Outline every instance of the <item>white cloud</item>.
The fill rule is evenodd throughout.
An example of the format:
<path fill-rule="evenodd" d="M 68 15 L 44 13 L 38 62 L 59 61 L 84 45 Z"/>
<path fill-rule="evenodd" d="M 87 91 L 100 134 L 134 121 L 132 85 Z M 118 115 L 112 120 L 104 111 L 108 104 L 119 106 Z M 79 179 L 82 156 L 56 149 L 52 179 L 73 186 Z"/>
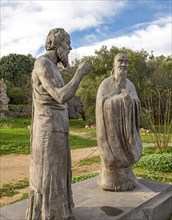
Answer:
<path fill-rule="evenodd" d="M 6 55 L 10 53 L 17 53 L 26 54 L 30 53 L 35 56 L 40 47 L 44 45 L 45 39 L 48 32 L 51 28 L 58 27 L 62 27 L 70 33 L 77 30 L 83 30 L 90 27 L 97 27 L 105 21 L 103 20 L 109 19 L 114 16 L 125 6 L 126 2 L 119 1 L 113 2 L 115 1 L 9 1 L 5 0 L 7 1 L 2 1 L 1 15 L 2 19 L 1 24 L 2 29 L 1 34 L 1 56 Z"/>
<path fill-rule="evenodd" d="M 129 48 L 133 50 L 140 50 L 145 49 L 149 54 L 153 49 L 155 57 L 156 56 L 162 55 L 169 56 L 167 55 L 172 55 L 172 26 L 168 17 L 167 19 L 163 18 L 158 21 L 155 21 L 150 24 L 146 28 L 134 31 L 131 34 L 109 39 L 106 40 L 90 46 L 85 47 L 81 47 L 74 50 L 73 53 L 77 53 L 80 57 L 88 55 L 93 55 L 95 51 L 95 50 L 99 50 L 102 46 L 102 45 L 106 45 L 109 49 L 113 46 L 120 48 L 124 47 Z"/>
<path fill-rule="evenodd" d="M 36 57 L 40 47 L 44 46 L 45 39 L 48 32 L 51 28 L 58 27 L 62 27 L 70 33 L 76 31 L 94 27 L 97 34 L 106 35 L 106 30 L 99 30 L 100 25 L 106 24 L 106 21 L 113 18 L 120 13 L 121 10 L 128 6 L 128 1 L 99 1 L 95 0 L 89 1 L 78 1 L 73 0 L 69 1 L 65 0 L 57 1 L 27 1 L 29 0 L 21 1 L 13 1 L 2 0 L 1 5 L 1 52 L 0 56 L 7 55 L 11 53 L 27 54 L 29 53 Z M 149 52 L 153 50 L 155 55 L 171 55 L 172 46 L 171 37 L 171 17 L 160 17 L 160 18 L 150 23 L 136 24 L 133 28 L 133 32 L 127 35 L 117 37 L 105 40 L 92 45 L 74 49 L 72 54 L 78 54 L 81 56 L 94 54 L 95 49 L 100 49 L 104 44 L 109 48 L 113 46 L 130 48 L 134 50 L 139 50 L 143 49 Z M 81 37 L 90 42 L 95 42 L 96 36 L 95 34 L 89 34 Z"/>

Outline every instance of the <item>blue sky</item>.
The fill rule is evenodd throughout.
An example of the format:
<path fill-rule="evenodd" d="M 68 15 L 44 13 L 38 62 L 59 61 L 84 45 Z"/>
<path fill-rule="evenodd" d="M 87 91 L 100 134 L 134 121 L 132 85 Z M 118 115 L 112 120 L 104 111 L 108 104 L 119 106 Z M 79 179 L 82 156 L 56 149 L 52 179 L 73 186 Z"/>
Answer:
<path fill-rule="evenodd" d="M 100 49 L 102 45 L 106 45 L 109 49 L 113 46 L 120 47 L 118 48 L 125 47 L 135 50 L 146 50 L 149 54 L 153 50 L 155 56 L 163 55 L 167 56 L 172 54 L 172 0 L 106 0 L 102 1 L 96 0 L 80 0 L 82 1 L 75 0 L 69 1 L 65 0 L 61 1 L 57 0 L 52 1 L 30 0 L 31 1 L 23 0 L 14 1 L 12 0 L 1 0 L 1 57 L 10 53 L 28 54 L 29 53 L 36 57 L 45 52 L 44 45 L 45 39 L 48 32 L 51 28 L 62 27 L 71 35 L 71 42 L 73 49 L 71 56 L 81 57 L 84 55 L 93 55 L 95 50 Z"/>

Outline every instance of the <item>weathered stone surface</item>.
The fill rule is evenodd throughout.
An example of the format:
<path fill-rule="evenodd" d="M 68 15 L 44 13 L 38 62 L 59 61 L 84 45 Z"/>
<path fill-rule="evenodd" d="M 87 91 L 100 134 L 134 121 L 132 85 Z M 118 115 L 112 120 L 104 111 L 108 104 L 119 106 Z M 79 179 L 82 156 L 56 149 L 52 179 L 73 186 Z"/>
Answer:
<path fill-rule="evenodd" d="M 98 184 L 105 190 L 116 191 L 124 191 L 131 190 L 139 183 L 133 172 L 131 166 L 140 159 L 142 151 L 142 145 L 139 130 L 139 125 L 140 103 L 134 86 L 131 81 L 127 78 L 128 58 L 123 54 L 117 54 L 114 60 L 113 74 L 104 80 L 99 87 L 97 94 L 96 109 L 96 127 L 97 139 L 101 160 L 101 172 Z"/>
<path fill-rule="evenodd" d="M 67 102 L 68 106 L 69 119 L 79 119 L 77 118 L 82 117 L 84 121 L 84 119 L 85 119 L 83 107 L 83 104 L 81 100 L 80 96 L 76 96 L 76 95 L 73 97 Z"/>
<path fill-rule="evenodd" d="M 32 156 L 30 170 L 30 179 L 29 200 L 26 218 L 28 220 L 62 220 L 72 218 L 72 211 L 73 203 L 71 187 L 71 160 L 69 144 L 69 122 L 67 101 L 73 97 L 81 80 L 88 72 L 90 68 L 90 62 L 85 62 L 80 64 L 72 80 L 65 86 L 61 75 L 57 67 L 57 63 L 60 62 L 66 67 L 68 64 L 68 55 L 71 49 L 70 42 L 70 37 L 64 29 L 60 28 L 57 28 L 50 30 L 46 40 L 46 53 L 38 58 L 35 62 L 32 74 L 33 96 L 33 107 L 31 133 L 31 152 Z"/>
<path fill-rule="evenodd" d="M 4 117 L 4 112 L 7 111 L 8 111 L 8 104 L 10 100 L 9 99 L 7 95 L 7 87 L 3 79 L 1 79 L 0 82 L 0 115 L 1 113 L 0 117 Z"/>
<path fill-rule="evenodd" d="M 73 212 L 75 216 L 76 220 L 169 220 L 169 218 L 172 213 L 171 205 L 172 199 L 172 185 L 166 183 L 148 180 L 144 179 L 140 180 L 138 186 L 131 192 L 120 192 L 116 193 L 108 191 L 104 191 L 97 186 L 97 177 L 95 177 L 72 185 L 72 188 L 74 196 L 75 207 Z M 0 208 L 0 220 L 23 220 L 26 208 L 27 200 L 26 200 L 4 207 Z"/>

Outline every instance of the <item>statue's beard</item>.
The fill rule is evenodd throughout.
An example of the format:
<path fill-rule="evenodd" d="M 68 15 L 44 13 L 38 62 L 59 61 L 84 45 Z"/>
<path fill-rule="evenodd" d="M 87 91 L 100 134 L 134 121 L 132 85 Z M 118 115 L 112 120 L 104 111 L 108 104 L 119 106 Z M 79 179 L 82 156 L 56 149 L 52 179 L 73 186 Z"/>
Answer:
<path fill-rule="evenodd" d="M 125 70 L 121 70 L 119 71 L 118 69 L 118 74 L 115 74 L 115 78 L 117 85 L 118 88 L 123 89 L 125 88 L 126 84 L 127 75 L 127 71 Z"/>
<path fill-rule="evenodd" d="M 63 51 L 59 50 L 59 52 L 57 49 L 57 53 L 60 60 L 64 67 L 67 67 L 69 63 L 68 58 L 68 53 L 66 53 Z"/>

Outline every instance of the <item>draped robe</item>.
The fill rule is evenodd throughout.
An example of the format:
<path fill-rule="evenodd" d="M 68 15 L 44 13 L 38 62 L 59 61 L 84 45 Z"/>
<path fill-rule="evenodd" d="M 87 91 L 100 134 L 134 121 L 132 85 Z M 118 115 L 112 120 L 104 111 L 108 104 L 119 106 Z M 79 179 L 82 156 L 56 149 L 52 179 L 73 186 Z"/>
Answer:
<path fill-rule="evenodd" d="M 131 81 L 127 79 L 126 82 L 126 86 L 124 89 L 129 95 L 128 100 L 121 95 L 116 82 L 114 76 L 110 76 L 103 81 L 100 86 L 98 90 L 96 104 L 96 126 L 97 140 L 100 154 L 102 162 L 102 166 L 114 168 L 125 168 L 129 167 L 140 159 L 142 151 L 142 145 L 140 136 L 139 131 L 139 124 L 140 104 L 135 88 Z"/>

